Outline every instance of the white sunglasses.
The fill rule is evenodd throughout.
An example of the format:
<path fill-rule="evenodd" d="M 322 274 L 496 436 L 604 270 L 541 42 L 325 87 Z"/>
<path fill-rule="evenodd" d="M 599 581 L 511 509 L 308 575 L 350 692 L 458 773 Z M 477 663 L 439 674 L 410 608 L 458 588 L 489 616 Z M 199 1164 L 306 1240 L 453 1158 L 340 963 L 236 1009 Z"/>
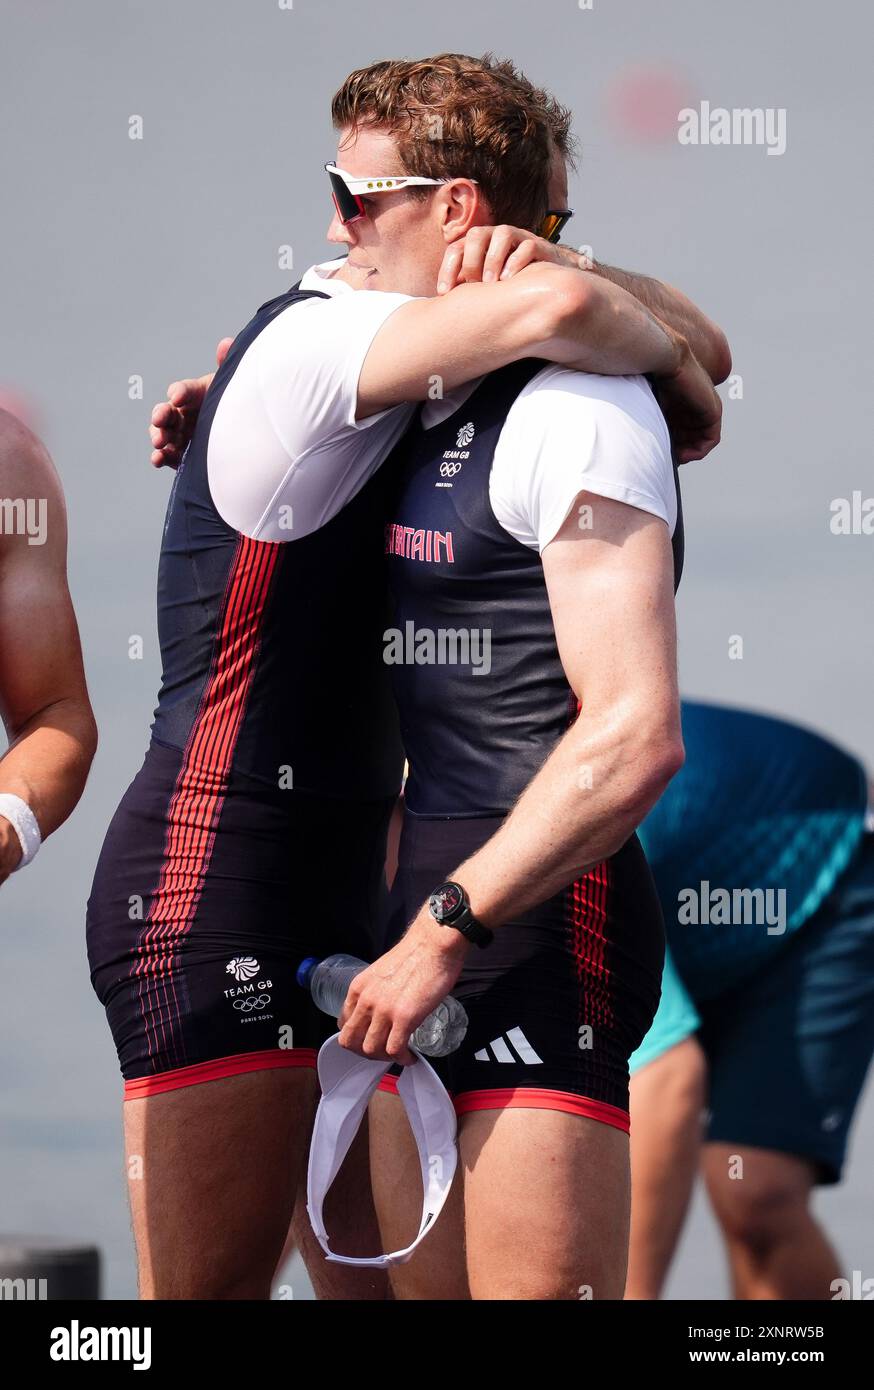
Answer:
<path fill-rule="evenodd" d="M 325 168 L 330 180 L 332 196 L 338 217 L 344 225 L 366 215 L 362 196 L 383 192 L 394 192 L 413 186 L 436 186 L 450 183 L 452 179 L 402 175 L 359 177 L 352 175 L 332 163 L 326 163 Z"/>

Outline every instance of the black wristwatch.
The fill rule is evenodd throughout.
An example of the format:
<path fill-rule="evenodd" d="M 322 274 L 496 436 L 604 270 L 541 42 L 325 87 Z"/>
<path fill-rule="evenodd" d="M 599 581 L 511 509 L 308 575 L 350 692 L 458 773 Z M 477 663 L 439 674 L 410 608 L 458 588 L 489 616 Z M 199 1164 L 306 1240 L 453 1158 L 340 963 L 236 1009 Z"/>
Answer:
<path fill-rule="evenodd" d="M 447 881 L 436 888 L 429 897 L 429 909 L 432 916 L 438 924 L 456 929 L 468 940 L 482 948 L 488 946 L 493 940 L 493 932 L 478 921 L 472 913 L 467 893 L 461 885 L 452 881 Z"/>

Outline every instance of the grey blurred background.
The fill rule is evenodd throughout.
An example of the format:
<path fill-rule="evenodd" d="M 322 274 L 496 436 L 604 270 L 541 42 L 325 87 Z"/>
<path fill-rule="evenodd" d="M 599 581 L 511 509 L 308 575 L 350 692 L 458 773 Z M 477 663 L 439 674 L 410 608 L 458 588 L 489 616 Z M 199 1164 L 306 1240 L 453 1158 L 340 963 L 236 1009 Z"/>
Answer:
<path fill-rule="evenodd" d="M 3 188 L 0 383 L 25 399 L 61 473 L 70 509 L 70 574 L 102 742 L 86 794 L 72 821 L 43 848 L 37 865 L 3 885 L 0 987 L 0 1228 L 94 1238 L 105 1250 L 108 1296 L 136 1295 L 121 1156 L 120 1081 L 110 1036 L 88 980 L 83 941 L 85 900 L 105 827 L 145 748 L 160 673 L 153 612 L 156 561 L 170 474 L 148 467 L 147 416 L 172 379 L 210 369 L 215 343 L 332 250 L 323 240 L 330 209 L 322 166 L 334 151 L 329 98 L 349 70 L 380 58 L 457 51 L 509 55 L 574 109 L 583 157 L 571 187 L 576 216 L 564 237 L 610 263 L 647 271 L 680 286 L 727 329 L 744 395 L 725 401 L 724 442 L 716 455 L 683 471 L 688 556 L 679 602 L 684 693 L 772 710 L 813 724 L 873 764 L 871 579 L 874 536 L 832 534 L 830 501 L 873 494 L 869 257 L 871 218 L 870 15 L 851 1 L 592 0 L 591 9 L 569 0 L 408 3 L 392 0 L 212 0 L 78 0 L 0 2 L 0 184 Z M 849 1269 L 874 1274 L 870 1173 L 874 1148 L 874 1097 L 869 1086 L 844 1184 L 816 1199 Z M 680 146 L 676 110 L 706 99 L 714 106 L 786 108 L 787 151 L 771 157 L 762 146 Z M 670 1297 L 726 1297 L 720 1243 L 699 1196 L 668 1288 Z M 278 269 L 281 246 L 293 247 L 294 273 Z M 743 637 L 743 660 L 729 660 L 729 638 Z M 143 139 L 128 138 L 131 117 L 143 118 Z M 144 659 L 129 659 L 129 642 L 142 636 Z M 142 399 L 129 398 L 133 377 L 142 377 Z M 308 1296 L 296 1272 L 295 1297 Z"/>

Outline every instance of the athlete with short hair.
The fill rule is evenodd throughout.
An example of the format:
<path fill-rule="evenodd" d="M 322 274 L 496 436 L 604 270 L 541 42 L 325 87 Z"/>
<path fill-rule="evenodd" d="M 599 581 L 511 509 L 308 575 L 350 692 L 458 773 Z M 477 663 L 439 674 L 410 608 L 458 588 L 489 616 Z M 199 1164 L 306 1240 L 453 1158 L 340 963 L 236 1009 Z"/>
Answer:
<path fill-rule="evenodd" d="M 829 740 L 783 719 L 709 703 L 682 702 L 686 764 L 640 830 L 658 888 L 675 963 L 665 972 L 659 1009 L 650 1032 L 631 1060 L 632 1165 L 635 1196 L 627 1298 L 658 1298 L 679 1236 L 699 1160 L 728 1251 L 734 1296 L 743 1299 L 831 1299 L 840 1288 L 840 1263 L 810 1208 L 814 1186 L 840 1182 L 852 1121 L 874 1048 L 874 826 L 865 829 L 867 778 L 859 761 Z M 710 1109 L 701 1151 L 701 1109 Z"/>
<path fill-rule="evenodd" d="M 116 1037 L 129 1039 L 128 1146 L 151 1134 L 153 1186 L 163 1205 L 156 1213 L 132 1190 L 144 1292 L 175 1295 L 209 1286 L 224 1296 L 266 1293 L 291 1210 L 315 1095 L 313 1049 L 332 1029 L 292 987 L 292 967 L 305 954 L 351 949 L 358 953 L 376 881 L 335 849 L 356 835 L 368 798 L 353 793 L 390 775 L 396 790 L 400 768 L 390 745 L 374 749 L 363 777 L 360 761 L 370 728 L 388 722 L 382 635 L 387 623 L 370 575 L 380 572 L 391 472 L 376 470 L 411 420 L 408 402 L 429 397 L 435 373 L 445 390 L 531 354 L 569 364 L 666 372 L 679 398 L 690 392 L 691 450 L 705 453 L 718 431 L 718 405 L 696 369 L 638 304 L 603 281 L 557 264 L 530 265 L 504 282 L 462 285 L 441 298 L 404 301 L 397 290 L 419 293 L 436 285 L 446 249 L 489 220 L 491 185 L 512 178 L 511 156 L 466 176 L 456 149 L 458 172 L 415 187 L 428 190 L 422 201 L 396 186 L 408 173 L 390 132 L 367 122 L 343 129 L 333 178 L 337 212 L 328 237 L 350 247 L 345 267 L 315 267 L 296 291 L 267 305 L 235 341 L 209 392 L 174 489 L 164 547 L 165 676 L 152 753 L 116 818 L 92 896 L 92 955 L 125 936 L 118 909 L 130 880 L 132 849 L 152 816 L 150 925 L 131 934 L 111 973 L 95 964 L 95 981 L 116 1014 Z M 642 381 L 615 385 L 641 411 L 639 483 L 653 464 L 665 491 L 658 506 L 677 505 L 664 423 Z M 494 90 L 485 140 L 503 142 L 523 111 L 539 139 L 548 120 L 525 88 L 483 65 Z M 232 1230 L 219 1232 L 190 1180 L 192 1149 L 208 1163 L 214 1191 L 235 1191 Z M 280 767 L 294 772 L 295 826 L 257 854 L 267 804 L 276 815 L 291 786 L 268 787 Z M 283 1124 L 242 1176 L 240 1148 L 265 1110 L 283 1106 Z M 528 232 L 505 228 L 498 269 L 523 241 L 528 255 L 552 262 L 556 248 Z M 261 1046 L 242 1041 L 232 1009 L 268 1017 Z M 332 800 L 337 823 L 313 822 L 302 848 L 298 842 L 314 796 Z M 387 798 L 379 796 L 367 860 L 383 838 Z M 283 1052 L 270 1033 L 291 1018 L 294 1043 Z M 255 983 L 218 990 L 231 964 Z M 548 196 L 549 166 L 540 165 L 540 207 L 564 206 Z M 217 1159 L 213 1137 L 217 1120 L 226 1140 Z M 392 184 L 364 198 L 359 183 Z M 250 685 L 240 694 L 236 678 L 242 668 Z M 640 545 L 665 548 L 650 532 Z M 295 303 L 311 291 L 330 298 Z M 349 295 L 368 286 L 385 294 Z"/>

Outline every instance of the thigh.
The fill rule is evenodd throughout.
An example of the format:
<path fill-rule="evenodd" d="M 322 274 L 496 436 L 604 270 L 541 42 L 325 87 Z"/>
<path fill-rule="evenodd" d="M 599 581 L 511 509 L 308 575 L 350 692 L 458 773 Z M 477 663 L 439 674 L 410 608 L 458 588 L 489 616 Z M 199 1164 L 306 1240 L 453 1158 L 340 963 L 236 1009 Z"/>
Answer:
<path fill-rule="evenodd" d="M 465 1238 L 470 1289 L 473 1299 L 553 1300 L 622 1299 L 625 1284 L 629 1227 L 630 1182 L 627 1133 L 583 1116 L 548 1110 L 507 1109 L 470 1113 L 460 1120 L 460 1150 L 464 1174 Z"/>
<path fill-rule="evenodd" d="M 301 1069 L 259 1071 L 194 1085 L 124 1103 L 125 1142 L 131 1210 L 138 1255 L 141 1297 L 150 1299 L 267 1298 L 291 1218 L 296 1191 L 305 1167 L 307 1143 L 317 1098 L 316 1074 Z"/>
<path fill-rule="evenodd" d="M 378 1090 L 371 1102 L 369 1114 L 370 1138 L 370 1168 L 382 1247 L 385 1252 L 403 1248 L 413 1240 L 420 1226 L 423 1196 L 420 1163 L 417 1148 L 401 1101 L 397 1094 Z M 390 1280 L 396 1298 L 402 1300 L 465 1300 L 470 1297 L 465 1262 L 463 1208 L 464 1170 L 460 1161 L 447 1201 L 432 1229 L 407 1263 L 393 1267 Z"/>
<path fill-rule="evenodd" d="M 625 1284 L 629 1215 L 628 1136 L 613 1127 L 578 1116 L 554 1111 L 513 1109 L 469 1113 L 459 1120 L 459 1167 L 447 1202 L 434 1227 L 409 1262 L 391 1271 L 396 1298 L 424 1300 L 558 1299 L 621 1298 Z M 371 1104 L 371 1169 L 384 1249 L 403 1248 L 415 1235 L 421 1215 L 422 1189 L 418 1154 L 398 1096 L 379 1092 Z"/>
<path fill-rule="evenodd" d="M 326 1228 L 331 1235 L 333 1248 L 346 1255 L 358 1257 L 371 1256 L 380 1252 L 380 1235 L 375 1213 L 370 1172 L 368 1115 L 366 1116 L 325 1199 L 323 1214 Z M 318 1300 L 382 1301 L 391 1297 L 387 1271 L 376 1268 L 360 1268 L 328 1260 L 313 1231 L 307 1209 L 305 1172 L 298 1193 L 286 1256 L 295 1245 L 300 1252 Z"/>

